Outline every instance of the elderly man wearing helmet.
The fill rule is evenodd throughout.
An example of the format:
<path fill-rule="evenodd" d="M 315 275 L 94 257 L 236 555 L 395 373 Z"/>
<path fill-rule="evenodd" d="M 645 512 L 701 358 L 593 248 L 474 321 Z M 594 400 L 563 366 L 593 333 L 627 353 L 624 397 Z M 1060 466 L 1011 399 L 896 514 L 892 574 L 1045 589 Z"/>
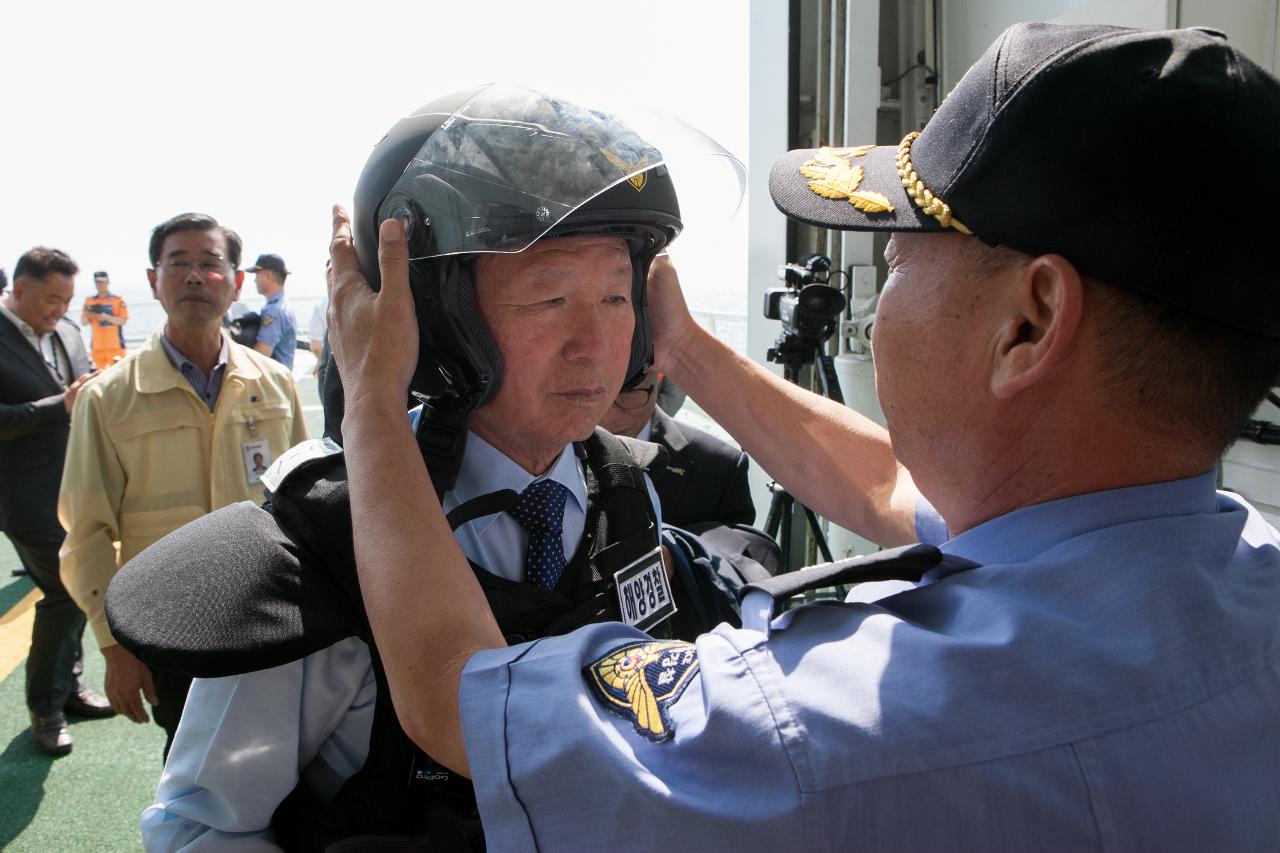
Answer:
<path fill-rule="evenodd" d="M 413 434 L 401 410 L 398 432 L 418 446 L 427 464 L 404 471 L 406 489 L 433 482 L 457 541 L 448 554 L 422 553 L 423 562 L 460 556 L 470 561 L 504 636 L 516 643 L 615 618 L 662 636 L 690 639 L 719 621 L 731 596 L 685 555 L 662 562 L 659 506 L 644 471 L 657 455 L 654 446 L 615 437 L 595 427 L 622 387 L 640 380 L 653 359 L 645 304 L 650 261 L 682 228 L 675 192 L 661 155 L 620 120 L 524 89 L 494 86 L 437 101 L 398 123 L 376 147 L 357 187 L 353 224 L 366 278 L 377 287 L 377 225 L 387 219 L 399 229 L 410 257 L 412 300 L 400 305 L 399 331 L 375 346 L 419 345 L 419 358 L 398 386 L 428 401 Z M 153 805 L 142 816 L 148 850 L 249 841 L 313 850 L 352 836 L 388 836 L 441 849 L 483 844 L 469 783 L 416 749 L 398 725 L 356 584 L 351 524 L 342 448 L 327 438 L 299 445 L 263 476 L 269 499 L 263 510 L 243 503 L 159 542 L 122 571 L 107 598 L 114 633 L 146 660 L 198 675 Z M 180 592 L 217 563 L 219 590 L 193 598 Z M 142 587 L 172 605 L 158 616 L 130 603 Z M 348 418 L 377 402 L 351 394 L 345 402 Z"/>

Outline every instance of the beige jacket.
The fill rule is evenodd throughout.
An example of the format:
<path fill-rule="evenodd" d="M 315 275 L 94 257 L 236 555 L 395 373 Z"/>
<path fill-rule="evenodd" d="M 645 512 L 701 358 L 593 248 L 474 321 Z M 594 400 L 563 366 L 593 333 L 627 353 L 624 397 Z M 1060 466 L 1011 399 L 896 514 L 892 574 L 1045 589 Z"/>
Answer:
<path fill-rule="evenodd" d="M 103 597 L 118 567 L 169 532 L 216 509 L 242 500 L 263 501 L 263 485 L 250 482 L 245 444 L 267 441 L 270 462 L 308 436 L 291 372 L 268 357 L 229 341 L 228 363 L 214 413 L 210 412 L 180 372 L 171 365 L 157 333 L 138 351 L 84 385 L 73 410 L 69 442 L 58 504 L 58 517 L 68 534 L 61 550 L 61 576 L 72 598 L 85 613 L 100 646 L 114 645 L 104 614 Z"/>

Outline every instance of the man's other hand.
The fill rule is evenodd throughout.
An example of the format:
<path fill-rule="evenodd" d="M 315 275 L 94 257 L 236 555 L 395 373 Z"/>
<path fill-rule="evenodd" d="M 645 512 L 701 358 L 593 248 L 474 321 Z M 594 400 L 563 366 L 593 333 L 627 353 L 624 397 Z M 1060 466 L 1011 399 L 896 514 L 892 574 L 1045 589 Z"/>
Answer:
<path fill-rule="evenodd" d="M 147 723 L 150 718 L 141 700 L 143 696 L 154 706 L 158 702 L 150 671 L 145 665 L 120 645 L 112 645 L 103 648 L 102 653 L 106 663 L 104 687 L 112 708 L 135 723 Z"/>
<path fill-rule="evenodd" d="M 73 407 L 79 391 L 83 384 L 97 374 L 99 371 L 95 369 L 82 375 L 73 381 L 68 387 L 64 395 L 64 407 L 69 415 L 72 411 Z"/>
<path fill-rule="evenodd" d="M 677 273 L 669 257 L 664 254 L 656 257 L 651 265 L 648 277 L 648 309 L 653 338 L 656 367 L 661 370 L 670 370 L 680 349 L 697 328 L 697 324 L 690 313 L 681 290 Z"/>

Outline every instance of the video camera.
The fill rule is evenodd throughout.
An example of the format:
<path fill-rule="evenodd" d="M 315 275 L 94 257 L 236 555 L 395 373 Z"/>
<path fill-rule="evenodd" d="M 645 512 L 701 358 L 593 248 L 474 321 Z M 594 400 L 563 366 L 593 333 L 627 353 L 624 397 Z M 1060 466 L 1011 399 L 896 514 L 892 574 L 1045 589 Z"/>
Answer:
<path fill-rule="evenodd" d="M 846 298 L 840 290 L 828 284 L 831 272 L 831 261 L 828 257 L 816 254 L 808 254 L 802 258 L 800 263 L 788 263 L 778 266 L 778 278 L 786 283 L 786 287 L 766 290 L 764 304 L 764 317 L 781 321 L 783 330 L 779 345 L 785 340 L 799 338 L 801 343 L 815 347 L 832 336 L 839 325 L 840 316 L 846 305 Z M 771 353 L 770 360 L 775 360 Z"/>
<path fill-rule="evenodd" d="M 829 257 L 808 253 L 797 263 L 786 263 L 778 267 L 778 276 L 787 286 L 765 291 L 764 316 L 782 322 L 782 332 L 767 353 L 767 360 L 783 366 L 784 379 L 801 385 L 801 371 L 804 366 L 812 364 L 823 395 L 834 401 L 844 403 L 832 358 L 823 351 L 823 345 L 839 327 L 847 302 L 844 292 L 828 283 L 832 273 L 832 263 Z M 764 528 L 771 537 L 778 537 L 784 555 L 792 567 L 800 565 L 803 558 L 792 553 L 792 517 L 795 509 L 801 509 L 814 537 L 814 542 L 826 561 L 832 561 L 832 555 L 816 516 L 811 509 L 798 504 L 793 497 L 775 482 L 769 485 L 772 496 Z"/>
<path fill-rule="evenodd" d="M 778 269 L 778 276 L 788 286 L 766 291 L 764 305 L 764 317 L 781 321 L 783 331 L 766 354 L 767 360 L 783 365 L 786 380 L 798 383 L 801 369 L 806 365 L 816 364 L 824 395 L 839 402 L 843 401 L 831 358 L 822 352 L 823 345 L 839 327 L 847 301 L 842 291 L 829 285 L 832 263 L 828 257 L 816 254 L 807 254 L 797 263 L 782 264 Z"/>

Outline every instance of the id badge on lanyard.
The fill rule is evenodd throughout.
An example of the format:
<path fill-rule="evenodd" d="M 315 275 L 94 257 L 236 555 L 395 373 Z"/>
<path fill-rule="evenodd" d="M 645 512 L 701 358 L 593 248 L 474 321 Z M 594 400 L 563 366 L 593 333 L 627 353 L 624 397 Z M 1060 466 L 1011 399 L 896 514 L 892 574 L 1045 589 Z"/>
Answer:
<path fill-rule="evenodd" d="M 255 418 L 250 416 L 247 422 L 249 440 L 242 443 L 242 452 L 248 484 L 258 484 L 272 463 L 270 449 L 267 441 L 258 437 Z"/>

